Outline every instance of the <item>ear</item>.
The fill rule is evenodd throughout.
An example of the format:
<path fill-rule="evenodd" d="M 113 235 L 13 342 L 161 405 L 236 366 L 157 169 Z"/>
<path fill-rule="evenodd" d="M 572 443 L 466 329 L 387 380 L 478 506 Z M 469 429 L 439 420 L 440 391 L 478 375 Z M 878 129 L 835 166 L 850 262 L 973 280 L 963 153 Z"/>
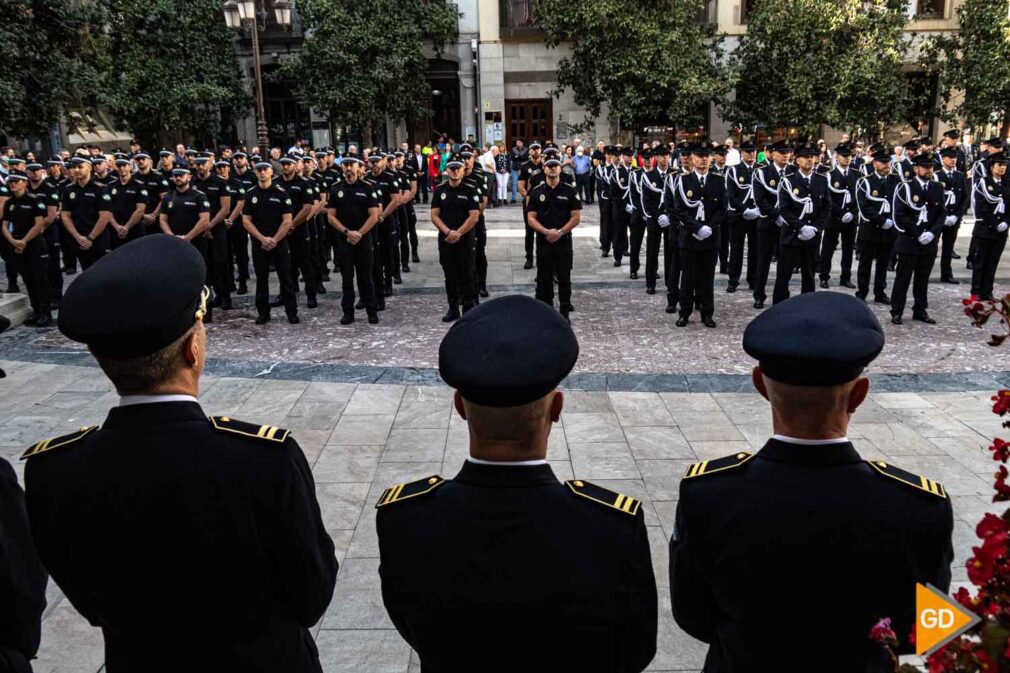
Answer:
<path fill-rule="evenodd" d="M 760 366 L 755 366 L 752 371 L 752 382 L 756 390 L 760 393 L 763 398 L 767 400 L 769 399 L 764 377 L 763 372 Z"/>
<path fill-rule="evenodd" d="M 855 383 L 849 395 L 847 411 L 851 416 L 865 400 L 868 394 L 870 383 L 868 378 L 864 377 L 860 377 Z"/>
<path fill-rule="evenodd" d="M 192 367 L 196 366 L 200 358 L 200 337 L 199 339 L 200 328 L 193 330 L 186 339 L 183 345 L 182 353 L 188 367 Z"/>
<path fill-rule="evenodd" d="M 467 419 L 465 408 L 461 394 L 458 390 L 456 390 L 453 397 L 455 409 L 459 415 L 463 420 Z"/>
<path fill-rule="evenodd" d="M 550 406 L 550 416 L 552 423 L 557 423 L 560 419 L 564 404 L 564 396 L 562 392 L 558 391 L 554 391 Z"/>

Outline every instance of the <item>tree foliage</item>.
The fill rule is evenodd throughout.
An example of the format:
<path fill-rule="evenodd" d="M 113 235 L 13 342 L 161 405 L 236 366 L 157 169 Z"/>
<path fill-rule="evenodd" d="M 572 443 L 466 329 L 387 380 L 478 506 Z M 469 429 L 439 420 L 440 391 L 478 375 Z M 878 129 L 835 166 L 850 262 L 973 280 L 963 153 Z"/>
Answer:
<path fill-rule="evenodd" d="M 386 119 L 414 121 L 428 116 L 432 113 L 417 103 L 430 94 L 425 77 L 427 62 L 423 49 L 425 40 L 430 40 L 438 53 L 444 44 L 457 34 L 457 13 L 442 0 L 299 0 L 298 9 L 307 35 L 300 53 L 284 63 L 279 76 L 293 81 L 297 97 L 338 126 L 354 127 L 380 123 Z"/>
<path fill-rule="evenodd" d="M 233 46 L 234 35 L 225 26 L 221 0 L 104 0 L 108 9 L 108 44 L 105 52 L 100 98 L 118 120 L 152 146 L 170 136 L 176 139 L 181 133 L 207 137 L 216 136 L 220 127 L 219 107 L 247 110 L 251 101 L 243 89 Z"/>
<path fill-rule="evenodd" d="M 762 124 L 771 127 L 796 125 L 804 135 L 813 135 L 822 123 L 842 128 L 850 127 L 879 128 L 900 120 L 907 103 L 907 86 L 901 67 L 907 48 L 904 27 L 903 0 L 760 0 L 748 18 L 747 30 L 731 58 L 736 88 L 735 100 L 724 109 L 727 117 L 746 126 Z"/>
<path fill-rule="evenodd" d="M 1004 137 L 1010 127 L 1008 108 L 1010 104 L 1010 21 L 1007 2 L 995 0 L 964 0 L 957 12 L 961 31 L 928 39 L 923 45 L 923 60 L 927 65 L 934 64 L 939 73 L 940 100 L 944 103 L 938 113 L 951 124 L 962 118 L 972 126 L 994 123 L 1000 124 Z"/>
<path fill-rule="evenodd" d="M 0 59 L 0 129 L 5 134 L 16 137 L 47 136 L 67 104 L 87 101 L 96 88 L 97 72 L 87 56 L 95 51 L 89 27 L 96 19 L 96 7 L 93 2 L 74 2 L 70 0 L 0 0 L 0 41 L 4 48 L 4 58 Z"/>
<path fill-rule="evenodd" d="M 552 47 L 568 42 L 572 53 L 560 59 L 557 70 L 558 93 L 570 89 L 576 103 L 588 110 L 587 122 L 600 115 L 603 104 L 608 104 L 611 120 L 626 126 L 641 122 L 666 120 L 679 126 L 695 125 L 704 119 L 705 103 L 720 99 L 730 88 L 728 74 L 721 60 L 720 40 L 714 36 L 714 25 L 695 19 L 705 4 L 700 0 L 537 0 L 534 22 L 547 34 L 547 44 Z"/>

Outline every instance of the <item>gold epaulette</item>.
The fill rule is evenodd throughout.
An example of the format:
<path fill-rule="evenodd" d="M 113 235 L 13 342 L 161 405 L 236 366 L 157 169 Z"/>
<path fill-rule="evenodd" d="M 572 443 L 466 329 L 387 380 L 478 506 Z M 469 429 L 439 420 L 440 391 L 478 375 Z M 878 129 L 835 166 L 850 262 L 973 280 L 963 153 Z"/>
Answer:
<path fill-rule="evenodd" d="M 447 481 L 438 475 L 434 475 L 427 478 L 408 483 L 401 484 L 385 489 L 375 506 L 377 508 L 393 503 L 413 498 L 430 493 Z"/>
<path fill-rule="evenodd" d="M 948 497 L 942 484 L 926 477 L 913 474 L 895 466 L 882 461 L 877 461 L 871 460 L 866 462 L 871 466 L 879 473 L 889 477 L 912 487 L 926 492 L 938 497 L 945 499 Z"/>
<path fill-rule="evenodd" d="M 755 455 L 748 452 L 740 452 L 732 455 L 712 460 L 698 462 L 691 465 L 684 476 L 684 479 L 692 478 L 732 469 L 742 465 L 751 459 Z"/>
<path fill-rule="evenodd" d="M 45 452 L 72 444 L 79 441 L 96 429 L 99 426 L 83 426 L 78 430 L 68 434 L 44 440 L 35 444 L 22 454 L 21 459 L 24 460 Z"/>
<path fill-rule="evenodd" d="M 570 480 L 565 483 L 572 493 L 602 505 L 633 516 L 637 514 L 641 505 L 640 501 L 620 493 L 614 492 L 586 481 L 580 480 Z"/>
<path fill-rule="evenodd" d="M 249 423 L 224 416 L 209 416 L 214 429 L 221 431 L 279 443 L 283 443 L 291 431 L 273 426 Z"/>

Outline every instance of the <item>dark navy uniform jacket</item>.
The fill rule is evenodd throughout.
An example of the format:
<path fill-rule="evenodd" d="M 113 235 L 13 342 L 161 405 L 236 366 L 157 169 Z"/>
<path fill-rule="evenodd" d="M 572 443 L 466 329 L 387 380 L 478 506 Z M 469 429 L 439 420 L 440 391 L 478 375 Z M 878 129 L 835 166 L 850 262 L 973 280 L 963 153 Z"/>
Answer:
<path fill-rule="evenodd" d="M 643 513 L 637 500 L 579 481 L 560 483 L 548 465 L 502 466 L 477 464 L 467 461 L 452 481 L 435 477 L 388 489 L 379 500 L 377 515 L 383 601 L 397 630 L 418 653 L 424 673 L 460 672 L 585 671 L 616 673 L 643 671 L 655 654 L 657 629 L 657 594 Z"/>
<path fill-rule="evenodd" d="M 897 187 L 894 200 L 894 218 L 897 235 L 894 248 L 898 254 L 935 257 L 946 215 L 944 189 L 938 181 L 928 180 L 923 188 L 918 176 Z M 926 231 L 933 233 L 933 240 L 925 246 L 917 239 Z"/>
<path fill-rule="evenodd" d="M 862 460 L 851 442 L 804 446 L 772 439 L 756 454 L 744 453 L 692 465 L 681 482 L 675 529 L 670 544 L 670 588 L 674 619 L 687 633 L 709 644 L 704 673 L 822 671 L 850 673 L 867 670 L 870 627 L 883 617 L 891 617 L 895 633 L 904 640 L 914 624 L 915 583 L 929 583 L 946 592 L 951 580 L 953 518 L 951 504 L 942 485 L 881 462 Z"/>
<path fill-rule="evenodd" d="M 107 673 L 142 671 L 195 671 L 320 672 L 317 650 L 308 629 L 320 619 L 333 593 L 337 569 L 333 544 L 323 526 L 310 469 L 297 442 L 284 429 L 205 415 L 196 402 L 161 402 L 112 408 L 102 428 L 90 428 L 34 445 L 26 454 L 26 502 L 33 535 L 43 562 L 75 608 L 105 635 Z"/>

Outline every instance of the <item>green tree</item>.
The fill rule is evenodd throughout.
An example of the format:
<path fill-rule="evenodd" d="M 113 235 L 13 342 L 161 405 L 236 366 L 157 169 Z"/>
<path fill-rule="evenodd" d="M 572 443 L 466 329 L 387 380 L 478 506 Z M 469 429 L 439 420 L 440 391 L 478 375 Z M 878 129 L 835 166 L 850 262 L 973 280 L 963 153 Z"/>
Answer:
<path fill-rule="evenodd" d="M 725 109 L 726 117 L 746 126 L 761 125 L 772 127 L 796 125 L 803 136 L 814 136 L 822 123 L 843 128 L 861 127 L 878 130 L 901 119 L 906 106 L 907 86 L 901 67 L 907 47 L 904 29 L 903 0 L 761 0 L 748 17 L 747 30 L 731 58 L 736 88 L 735 98 Z"/>
<path fill-rule="evenodd" d="M 701 0 L 537 0 L 534 21 L 546 33 L 548 46 L 553 47 L 566 43 L 572 51 L 558 63 L 556 96 L 570 88 L 576 103 L 587 110 L 587 124 L 600 115 L 603 104 L 608 104 L 611 121 L 623 126 L 664 119 L 679 126 L 695 125 L 704 119 L 706 103 L 721 99 L 729 90 L 728 72 L 722 63 L 721 41 L 714 34 L 714 24 L 697 19 L 706 4 Z"/>
<path fill-rule="evenodd" d="M 98 13 L 94 2 L 74 2 L 70 0 L 0 0 L 0 41 L 5 51 L 0 63 L 0 130 L 12 137 L 43 137 L 49 134 L 67 103 L 86 103 L 96 88 L 97 74 L 88 57 L 95 50 L 89 27 Z"/>
<path fill-rule="evenodd" d="M 221 109 L 246 110 L 251 104 L 241 85 L 239 68 L 233 47 L 234 35 L 225 27 L 221 0 L 104 0 L 108 8 L 108 45 L 106 49 L 100 98 L 116 118 L 152 147 L 178 138 L 181 133 L 213 138 L 219 131 Z"/>
<path fill-rule="evenodd" d="M 413 121 L 429 117 L 432 112 L 417 105 L 430 94 L 426 79 L 427 61 L 424 51 L 425 40 L 429 40 L 437 52 L 457 33 L 457 14 L 446 2 L 436 0 L 300 0 L 297 7 L 307 35 L 300 53 L 284 63 L 279 76 L 294 82 L 295 93 L 300 100 L 328 118 L 334 125 L 352 127 L 377 125 L 388 119 L 394 121 Z"/>
<path fill-rule="evenodd" d="M 1008 15 L 1008 3 L 1004 0 L 965 0 L 956 12 L 960 25 L 959 32 L 927 39 L 923 46 L 923 62 L 938 69 L 940 99 L 943 105 L 939 112 L 944 120 L 954 124 L 961 118 L 974 127 L 994 122 L 1000 125 L 1003 138 L 1010 132 L 1010 116 L 1007 109 L 1010 104 L 1010 19 Z"/>

